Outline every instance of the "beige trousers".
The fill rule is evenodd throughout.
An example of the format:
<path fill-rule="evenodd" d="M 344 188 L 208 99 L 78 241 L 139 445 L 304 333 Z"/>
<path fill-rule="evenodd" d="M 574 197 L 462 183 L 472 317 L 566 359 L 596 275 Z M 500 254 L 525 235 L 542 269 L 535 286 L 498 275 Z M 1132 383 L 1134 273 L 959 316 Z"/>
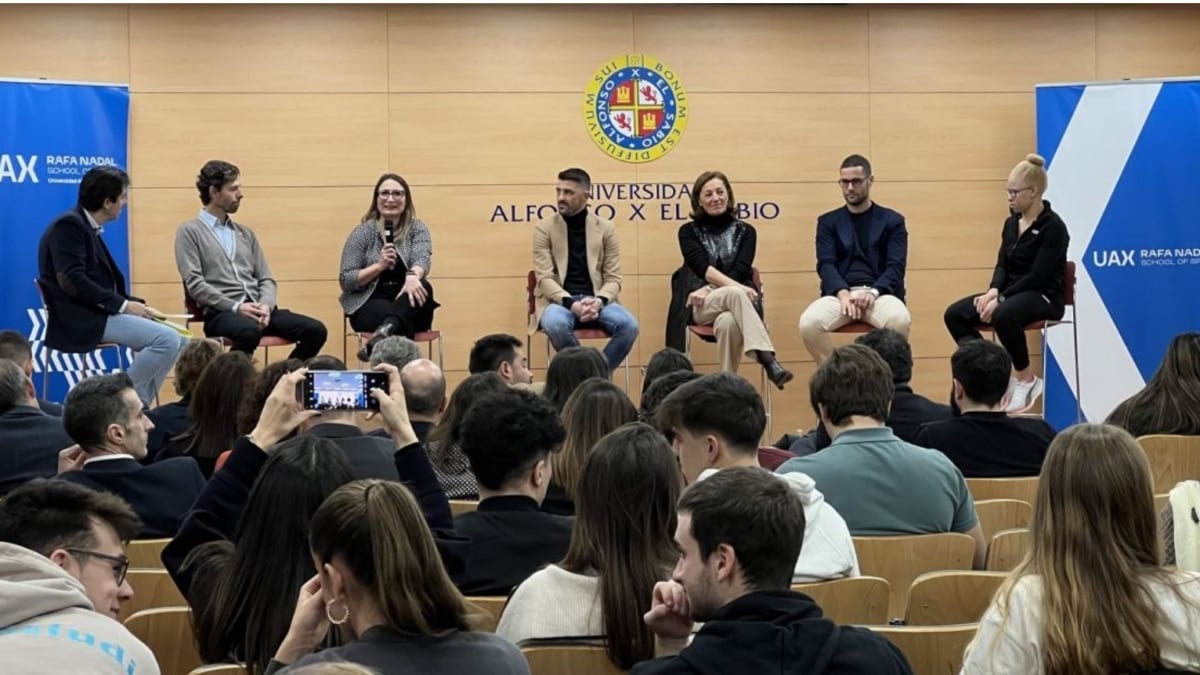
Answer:
<path fill-rule="evenodd" d="M 711 291 L 701 306 L 692 308 L 692 316 L 696 324 L 713 326 L 719 352 L 722 371 L 736 373 L 743 355 L 757 350 L 775 352 L 763 322 L 759 317 L 744 288 L 739 286 L 726 286 Z"/>
<path fill-rule="evenodd" d="M 805 345 L 810 354 L 818 364 L 822 362 L 831 354 L 834 348 L 830 333 L 852 322 L 850 318 L 843 314 L 839 300 L 833 296 L 824 296 L 811 303 L 800 317 L 799 326 L 800 332 Z M 881 295 L 859 320 L 876 328 L 890 328 L 908 337 L 911 326 L 911 316 L 905 304 L 893 295 Z"/>

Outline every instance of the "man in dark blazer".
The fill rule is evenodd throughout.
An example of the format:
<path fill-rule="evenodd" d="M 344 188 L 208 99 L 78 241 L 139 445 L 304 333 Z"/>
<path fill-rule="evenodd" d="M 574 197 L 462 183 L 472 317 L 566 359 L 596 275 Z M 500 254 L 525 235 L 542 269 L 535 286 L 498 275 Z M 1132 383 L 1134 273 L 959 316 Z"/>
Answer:
<path fill-rule="evenodd" d="M 0 497 L 30 480 L 41 477 L 52 477 L 56 474 L 59 452 L 74 443 L 63 429 L 62 420 L 39 409 L 31 381 L 18 364 L 8 359 L 0 359 Z"/>
<path fill-rule="evenodd" d="M 156 320 L 163 318 L 163 314 L 128 292 L 126 279 L 114 261 L 102 237 L 104 225 L 118 218 L 126 202 L 129 179 L 125 172 L 113 166 L 99 166 L 88 171 L 81 180 L 77 206 L 54 219 L 40 240 L 38 255 L 39 273 L 38 282 L 47 310 L 46 345 L 69 354 L 94 351 L 99 343 L 115 343 L 139 353 L 127 370 L 140 400 L 148 405 L 153 402 L 185 341 L 175 330 Z"/>
<path fill-rule="evenodd" d="M 852 322 L 862 322 L 877 328 L 892 328 L 907 337 L 911 324 L 911 316 L 905 304 L 905 277 L 908 237 L 904 217 L 895 211 L 873 202 L 869 196 L 873 178 L 869 161 L 860 155 L 851 155 L 842 162 L 839 181 L 845 202 L 845 206 L 818 217 L 816 238 L 817 269 L 821 282 L 821 296 L 803 312 L 798 325 L 806 347 L 818 365 L 833 352 L 833 345 L 829 334 Z"/>
<path fill-rule="evenodd" d="M 128 375 L 123 372 L 85 379 L 72 389 L 65 404 L 63 424 L 68 434 L 78 446 L 63 453 L 59 459 L 59 478 L 119 496 L 127 501 L 144 523 L 139 538 L 174 537 L 180 523 L 204 487 L 205 479 L 195 461 L 189 457 L 163 459 L 145 467 L 138 461 L 145 457 L 148 436 L 153 427 Z"/>
<path fill-rule="evenodd" d="M 2 330 L 0 334 L 0 359 L 6 359 L 14 362 L 22 368 L 26 376 L 32 378 L 34 369 L 32 345 L 22 333 L 14 330 Z M 44 413 L 60 418 L 62 414 L 62 406 L 51 401 L 40 399 L 36 399 L 37 407 Z"/>

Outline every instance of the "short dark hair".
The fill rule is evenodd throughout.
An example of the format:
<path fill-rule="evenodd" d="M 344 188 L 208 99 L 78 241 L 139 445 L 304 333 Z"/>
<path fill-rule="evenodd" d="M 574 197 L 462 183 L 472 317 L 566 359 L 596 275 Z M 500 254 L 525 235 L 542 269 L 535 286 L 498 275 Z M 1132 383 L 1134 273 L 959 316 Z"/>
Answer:
<path fill-rule="evenodd" d="M 137 538 L 142 529 L 143 523 L 126 501 L 112 493 L 96 491 L 71 482 L 54 479 L 36 479 L 11 491 L 0 504 L 0 541 L 19 545 L 45 556 L 60 548 L 92 548 L 97 544 L 92 528 L 93 521 L 98 520 L 110 524 L 122 542 Z"/>
<path fill-rule="evenodd" d="M 104 444 L 107 429 L 111 424 L 123 424 L 128 418 L 129 413 L 126 402 L 122 397 L 123 391 L 135 388 L 128 374 L 123 371 L 84 379 L 71 389 L 65 401 L 62 419 L 64 429 L 71 438 L 86 451 Z"/>
<path fill-rule="evenodd" d="M 830 422 L 836 425 L 844 424 L 853 415 L 868 416 L 882 423 L 886 423 L 894 390 L 890 368 L 880 355 L 869 347 L 859 344 L 851 344 L 837 348 L 817 369 L 810 380 L 809 391 L 811 404 L 819 417 L 821 404 L 825 407 Z"/>
<path fill-rule="evenodd" d="M 844 159 L 839 168 L 843 169 L 859 167 L 863 169 L 865 176 L 872 176 L 872 168 L 868 159 L 861 155 L 857 154 L 851 154 Z"/>
<path fill-rule="evenodd" d="M 595 377 L 608 380 L 611 376 L 607 361 L 600 351 L 592 347 L 572 346 L 557 352 L 551 360 L 547 369 L 545 383 L 542 394 L 560 412 L 564 409 L 566 402 L 578 387 L 589 378 Z"/>
<path fill-rule="evenodd" d="M 643 380 L 642 391 L 644 396 L 656 379 L 664 375 L 678 371 L 694 371 L 694 367 L 687 355 L 675 349 L 668 347 L 653 354 L 647 363 Z"/>
<path fill-rule="evenodd" d="M 346 364 L 340 359 L 334 356 L 325 354 L 310 357 L 305 363 L 305 367 L 310 370 L 343 371 L 347 370 Z"/>
<path fill-rule="evenodd" d="M 748 586 L 755 590 L 786 590 L 790 588 L 796 562 L 800 555 L 806 524 L 802 500 L 784 479 L 758 467 L 727 468 L 688 487 L 681 496 L 677 507 L 680 514 L 689 514 L 691 522 L 691 535 L 697 542 L 702 559 L 707 559 L 722 543 L 732 547 Z"/>
<path fill-rule="evenodd" d="M 13 361 L 23 366 L 28 361 L 32 359 L 32 345 L 23 334 L 15 330 L 2 330 L 0 334 L 0 359 L 5 359 Z"/>
<path fill-rule="evenodd" d="M 888 365 L 891 370 L 893 384 L 907 384 L 912 378 L 913 357 L 910 342 L 900 333 L 890 328 L 877 328 L 856 338 L 855 343 L 869 347 L 879 354 Z"/>
<path fill-rule="evenodd" d="M 590 193 L 591 181 L 589 174 L 584 170 L 580 168 L 568 168 L 558 173 L 557 178 L 558 180 L 575 182 L 581 185 L 585 191 Z"/>
<path fill-rule="evenodd" d="M 951 357 L 952 377 L 961 384 L 966 398 L 983 405 L 994 406 L 1001 402 L 1009 387 L 1012 361 L 1006 350 L 1001 346 L 985 340 L 972 340 L 961 345 Z"/>
<path fill-rule="evenodd" d="M 756 453 L 766 425 L 766 417 L 761 397 L 748 381 L 733 373 L 721 372 L 703 376 L 681 386 L 664 399 L 660 405 L 656 417 L 658 427 L 668 434 L 674 429 L 685 429 L 692 433 L 714 433 L 719 435 L 735 449 Z"/>
<path fill-rule="evenodd" d="M 468 459 L 473 473 L 481 486 L 497 491 L 528 471 L 536 462 L 547 459 L 550 453 L 557 450 L 565 438 L 565 431 L 559 419 L 558 412 L 545 400 L 531 392 L 517 389 L 508 389 L 501 392 L 485 394 L 472 405 L 464 417 L 460 438 L 460 447 Z"/>
<path fill-rule="evenodd" d="M 85 211 L 96 211 L 103 207 L 106 201 L 118 201 L 121 195 L 130 186 L 130 178 L 124 170 L 112 165 L 103 165 L 94 167 L 85 173 L 80 182 L 78 193 L 78 203 Z"/>
<path fill-rule="evenodd" d="M 174 367 L 174 386 L 177 393 L 182 397 L 186 397 L 190 395 L 204 370 L 210 363 L 222 354 L 223 350 L 219 343 L 209 339 L 199 338 L 192 338 L 181 351 Z"/>
<path fill-rule="evenodd" d="M 656 414 L 662 402 L 682 385 L 702 377 L 700 373 L 688 370 L 681 370 L 668 373 L 657 378 L 642 395 L 639 410 L 639 416 L 642 421 L 654 426 Z"/>
<path fill-rule="evenodd" d="M 219 160 L 210 160 L 202 167 L 196 180 L 196 184 L 202 204 L 206 205 L 211 202 L 211 196 L 209 188 L 214 187 L 220 190 L 227 184 L 236 181 L 240 174 L 240 168 L 228 162 Z"/>
<path fill-rule="evenodd" d="M 516 357 L 516 350 L 522 347 L 523 343 L 514 336 L 506 334 L 491 334 L 480 338 L 475 342 L 470 352 L 468 370 L 473 374 L 499 370 L 501 363 L 512 362 Z"/>
<path fill-rule="evenodd" d="M 15 406 L 22 404 L 26 401 L 26 384 L 28 380 L 22 367 L 14 361 L 7 359 L 0 359 L 0 414 L 4 413 Z"/>

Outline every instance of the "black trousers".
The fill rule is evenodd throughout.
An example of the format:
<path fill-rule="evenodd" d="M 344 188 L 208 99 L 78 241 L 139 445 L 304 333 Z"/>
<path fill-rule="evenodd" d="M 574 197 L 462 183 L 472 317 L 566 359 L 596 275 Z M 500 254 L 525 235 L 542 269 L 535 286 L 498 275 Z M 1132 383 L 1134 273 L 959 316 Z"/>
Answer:
<path fill-rule="evenodd" d="M 407 295 L 402 295 L 396 300 L 373 296 L 360 308 L 348 317 L 354 331 L 365 333 L 375 332 L 384 322 L 391 320 L 395 325 L 390 335 L 401 335 L 411 339 L 416 333 L 431 330 L 434 312 L 440 305 L 434 300 L 433 289 L 427 280 L 423 279 L 422 284 L 427 294 L 426 302 L 420 307 L 414 307 Z"/>
<path fill-rule="evenodd" d="M 1012 358 L 1014 370 L 1023 370 L 1029 367 L 1030 361 L 1024 326 L 1037 321 L 1062 319 L 1065 309 L 1061 301 L 1053 302 L 1037 291 L 1028 291 L 1009 296 L 994 311 L 991 323 L 1000 342 Z M 944 322 L 953 339 L 959 344 L 971 339 L 983 339 L 977 328 L 981 320 L 974 306 L 975 294 L 961 299 L 950 305 L 944 312 Z"/>
<path fill-rule="evenodd" d="M 296 345 L 288 358 L 305 360 L 319 354 L 327 339 L 327 330 L 323 323 L 315 319 L 283 309 L 277 309 L 272 312 L 268 325 L 263 327 L 253 320 L 232 311 L 214 312 L 206 309 L 204 326 L 205 336 L 228 338 L 232 343 L 232 349 L 253 355 L 263 335 L 279 337 L 293 341 Z"/>

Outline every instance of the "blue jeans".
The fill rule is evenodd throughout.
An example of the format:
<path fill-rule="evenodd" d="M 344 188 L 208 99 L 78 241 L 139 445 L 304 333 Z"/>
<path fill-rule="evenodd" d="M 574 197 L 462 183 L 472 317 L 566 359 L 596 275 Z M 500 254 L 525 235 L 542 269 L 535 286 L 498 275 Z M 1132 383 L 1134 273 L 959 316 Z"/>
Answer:
<path fill-rule="evenodd" d="M 556 352 L 579 344 L 573 331 L 578 328 L 601 328 L 607 331 L 611 337 L 603 352 L 611 371 L 616 370 L 626 358 L 639 334 L 639 326 L 635 317 L 620 304 L 613 302 L 603 307 L 596 321 L 584 323 L 569 309 L 559 304 L 548 305 L 542 315 L 540 324 Z M 579 295 L 571 297 L 573 301 L 587 297 Z"/>
<path fill-rule="evenodd" d="M 170 327 L 152 320 L 128 314 L 116 314 L 108 317 L 101 341 L 114 343 L 138 352 L 127 370 L 140 400 L 147 406 L 152 404 L 187 340 Z"/>

